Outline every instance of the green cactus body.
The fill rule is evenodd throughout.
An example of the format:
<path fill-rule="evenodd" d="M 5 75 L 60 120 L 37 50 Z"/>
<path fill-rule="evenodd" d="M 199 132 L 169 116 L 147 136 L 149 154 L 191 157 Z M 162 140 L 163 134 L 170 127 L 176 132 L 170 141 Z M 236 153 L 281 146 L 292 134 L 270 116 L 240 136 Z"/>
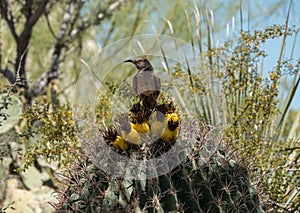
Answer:
<path fill-rule="evenodd" d="M 61 197 L 60 201 L 57 205 L 58 212 L 72 211 L 75 212 L 173 212 L 264 212 L 263 206 L 260 202 L 257 192 L 249 179 L 247 171 L 243 166 L 237 164 L 231 165 L 221 154 L 217 153 L 216 155 L 212 156 L 210 161 L 196 169 L 192 165 L 192 160 L 188 159 L 168 173 L 155 178 L 143 180 L 128 180 L 120 178 L 115 178 L 107 176 L 102 170 L 98 168 L 90 161 L 85 165 L 77 167 L 77 177 L 68 181 L 68 186 L 64 194 L 68 196 Z"/>
<path fill-rule="evenodd" d="M 155 213 L 182 212 L 264 212 L 257 193 L 250 181 L 246 168 L 236 163 L 233 159 L 218 151 L 208 157 L 203 151 L 211 137 L 211 128 L 204 124 L 196 127 L 194 123 L 182 123 L 181 132 L 194 128 L 196 140 L 185 138 L 184 132 L 180 140 L 170 141 L 165 141 L 161 138 L 152 142 L 138 145 L 128 143 L 127 150 L 121 150 L 111 145 L 111 141 L 118 136 L 118 131 L 110 131 L 104 132 L 103 136 L 88 142 L 84 164 L 80 162 L 78 166 L 71 170 L 71 178 L 67 179 L 65 191 L 56 205 L 58 212 L 70 211 L 77 212 L 151 212 Z M 124 158 L 131 161 L 140 160 L 136 170 L 127 171 L 123 162 Z M 167 118 L 167 113 L 174 113 L 175 109 L 174 104 L 161 104 L 160 109 Z M 120 175 L 116 177 L 106 173 L 104 167 L 111 165 L 110 171 L 118 171 Z M 170 150 L 174 149 L 177 147 L 176 153 L 168 157 L 168 161 L 162 156 Z M 157 159 L 157 164 L 141 165 L 149 159 Z M 176 120 L 172 121 L 176 129 L 180 121 L 176 113 Z M 115 150 L 118 154 L 113 157 L 108 156 Z M 149 117 L 137 117 L 141 120 L 148 121 Z M 133 173 L 142 173 L 133 178 L 129 175 Z M 104 163 L 99 163 L 99 159 L 108 160 Z M 142 115 L 148 115 L 152 114 L 143 111 Z M 173 167 L 171 162 L 180 162 Z M 138 108 L 134 108 L 130 112 L 136 112 Z M 119 117 L 119 123 L 123 122 L 122 117 Z M 153 166 L 152 171 L 145 168 Z M 186 146 L 192 147 L 187 152 Z M 164 123 L 166 119 L 161 119 Z M 164 169 L 162 174 L 160 169 Z M 126 114 L 126 123 L 128 119 Z M 198 131 L 202 131 L 199 135 Z"/>

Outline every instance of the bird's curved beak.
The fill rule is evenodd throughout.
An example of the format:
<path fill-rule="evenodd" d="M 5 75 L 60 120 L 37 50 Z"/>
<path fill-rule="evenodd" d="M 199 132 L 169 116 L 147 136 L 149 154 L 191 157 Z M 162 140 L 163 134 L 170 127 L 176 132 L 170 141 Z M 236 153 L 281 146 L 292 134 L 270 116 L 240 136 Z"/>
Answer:
<path fill-rule="evenodd" d="M 131 59 L 129 59 L 122 62 L 124 63 L 129 62 L 133 63 L 135 62 Z"/>

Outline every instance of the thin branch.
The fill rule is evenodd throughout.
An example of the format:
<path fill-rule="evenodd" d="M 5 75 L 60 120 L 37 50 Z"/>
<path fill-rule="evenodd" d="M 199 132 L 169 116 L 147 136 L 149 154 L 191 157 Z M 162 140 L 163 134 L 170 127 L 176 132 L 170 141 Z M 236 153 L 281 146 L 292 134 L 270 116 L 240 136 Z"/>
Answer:
<path fill-rule="evenodd" d="M 111 22 L 110 27 L 105 38 L 102 46 L 105 47 L 106 46 L 108 42 L 111 37 L 112 34 L 116 28 L 115 29 L 116 21 L 112 21 L 112 24 Z"/>
<path fill-rule="evenodd" d="M 0 7 L 1 15 L 5 20 L 6 21 L 13 36 L 16 42 L 18 40 L 18 36 L 16 32 L 14 20 L 14 18 L 10 9 L 10 8 L 9 4 L 7 0 L 1 0 L 0 3 Z"/>
<path fill-rule="evenodd" d="M 57 42 L 61 42 L 61 41 L 65 36 L 67 32 L 67 29 L 71 21 L 72 16 L 75 11 L 75 6 L 76 2 L 75 0 L 71 0 L 69 4 L 64 13 L 62 21 L 60 27 L 60 29 L 57 36 Z"/>
<path fill-rule="evenodd" d="M 72 21 L 71 19 L 69 30 L 68 35 L 70 35 L 76 24 L 76 23 L 80 17 L 82 7 L 84 6 L 84 1 L 78 1 L 77 4 L 74 15 L 72 16 L 74 17 Z"/>
<path fill-rule="evenodd" d="M 14 72 L 13 72 L 10 70 L 6 68 L 2 69 L 0 69 L 0 73 L 4 75 L 3 76 L 11 83 L 9 84 L 13 84 L 14 83 L 16 79 L 15 78 Z"/>
<path fill-rule="evenodd" d="M 99 13 L 96 17 L 95 15 L 95 19 L 91 21 L 92 20 L 86 20 L 77 28 L 73 30 L 72 31 L 70 34 L 70 38 L 68 39 L 72 40 L 79 34 L 87 29 L 93 25 L 99 24 L 101 21 L 111 15 L 113 11 L 118 9 L 125 1 L 126 0 L 116 0 L 116 1 L 109 5 L 104 11 L 105 12 L 99 12 Z"/>
<path fill-rule="evenodd" d="M 46 11 L 44 14 L 48 28 L 52 36 L 57 39 L 57 38 L 53 29 L 50 22 L 48 17 L 48 13 Z"/>
<path fill-rule="evenodd" d="M 141 19 L 141 13 L 142 15 L 141 7 L 142 3 L 140 2 L 139 1 L 138 10 L 136 14 L 136 16 L 132 29 L 131 36 L 135 36 L 134 35 L 137 29 Z"/>
<path fill-rule="evenodd" d="M 296 147 L 298 146 L 294 147 L 287 148 L 280 150 L 280 152 L 283 151 L 291 151 L 298 150 L 299 149 L 300 151 L 300 146 Z"/>
<path fill-rule="evenodd" d="M 25 56 L 26 57 L 29 47 L 28 45 L 25 50 L 22 53 L 20 57 L 20 58 L 17 70 L 16 71 L 16 82 L 14 83 L 20 83 L 19 81 L 23 80 L 22 79 L 22 76 L 20 75 L 24 74 L 22 72 L 22 68 L 23 70 L 22 63 L 20 62 L 24 61 Z M 22 83 L 27 83 L 25 82 L 21 82 Z"/>
<path fill-rule="evenodd" d="M 4 69 L 3 72 L 3 74 L 6 73 L 6 75 L 13 75 L 14 79 L 15 80 L 11 82 L 11 86 L 8 88 L 7 92 L 0 103 L 0 114 L 3 118 L 3 112 L 2 114 L 1 110 L 6 109 L 8 108 L 9 102 L 9 98 L 14 89 L 17 87 L 20 82 L 19 69 L 16 73 L 16 78 L 13 73 L 14 72 L 9 71 L 8 69 Z M 25 51 L 24 54 L 20 57 L 23 57 L 25 55 Z M 4 116 L 5 117 L 6 117 L 5 113 Z M 0 121 L 0 125 L 1 127 L 1 123 Z M 7 72 L 4 71 L 6 70 Z M 2 71 L 1 69 L 0 71 Z M 11 76 L 10 78 L 12 78 Z"/>
<path fill-rule="evenodd" d="M 31 15 L 29 19 L 27 21 L 25 25 L 24 30 L 28 27 L 28 28 L 32 28 L 38 20 L 40 17 L 44 12 L 46 7 L 49 0 L 42 0 L 39 4 L 39 6 L 35 12 L 35 13 Z"/>

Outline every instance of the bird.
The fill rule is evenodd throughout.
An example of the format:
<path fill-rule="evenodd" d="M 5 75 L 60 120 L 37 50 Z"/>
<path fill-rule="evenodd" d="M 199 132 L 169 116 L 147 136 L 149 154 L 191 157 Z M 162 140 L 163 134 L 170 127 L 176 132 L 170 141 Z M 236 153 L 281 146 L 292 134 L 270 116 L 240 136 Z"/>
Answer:
<path fill-rule="evenodd" d="M 117 130 L 113 127 L 111 127 L 106 130 L 107 131 L 103 131 L 103 136 L 104 140 L 114 147 L 119 150 L 126 150 L 128 147 L 128 145 L 124 138 L 123 138 L 117 134 Z"/>
<path fill-rule="evenodd" d="M 178 137 L 179 133 L 179 117 L 177 113 L 171 113 L 166 115 L 166 120 L 167 124 L 166 127 L 163 132 L 160 138 L 165 142 L 167 143 L 175 141 Z"/>
<path fill-rule="evenodd" d="M 129 121 L 129 118 L 127 113 L 122 113 L 116 118 L 116 122 L 118 127 L 118 133 L 120 133 L 122 138 L 123 138 L 129 143 L 136 145 L 140 145 L 142 142 L 141 138 L 138 132 L 134 129 Z"/>
<path fill-rule="evenodd" d="M 159 111 L 165 115 L 168 114 L 174 113 L 176 111 L 176 107 L 172 101 L 171 101 L 164 103 L 156 106 L 155 109 L 157 111 Z"/>
<path fill-rule="evenodd" d="M 139 134 L 146 134 L 150 132 L 150 128 L 148 122 L 148 118 L 146 114 L 144 113 L 144 109 L 143 111 L 138 111 L 134 113 L 131 114 L 132 120 L 132 122 L 130 124 L 132 128 L 136 130 Z"/>
<path fill-rule="evenodd" d="M 155 75 L 153 67 L 149 61 L 145 58 L 140 57 L 137 57 L 123 61 L 125 62 L 129 62 L 134 64 L 138 71 L 134 77 L 133 80 L 133 88 L 145 108 L 150 108 L 150 109 L 155 107 L 157 102 L 156 101 L 160 93 L 161 85 L 160 79 L 159 77 Z"/>

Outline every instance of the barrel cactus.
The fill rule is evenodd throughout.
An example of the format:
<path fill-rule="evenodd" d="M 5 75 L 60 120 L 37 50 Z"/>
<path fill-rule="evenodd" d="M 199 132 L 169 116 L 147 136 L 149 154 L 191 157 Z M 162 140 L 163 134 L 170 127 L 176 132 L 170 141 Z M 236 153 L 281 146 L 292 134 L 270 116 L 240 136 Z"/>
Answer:
<path fill-rule="evenodd" d="M 129 180 L 111 177 L 105 172 L 99 168 L 90 160 L 86 158 L 72 169 L 66 182 L 66 187 L 64 192 L 60 194 L 59 201 L 56 205 L 58 212 L 72 211 L 75 212 L 264 212 L 262 204 L 254 187 L 249 180 L 247 169 L 231 160 L 226 159 L 224 155 L 217 153 L 207 163 L 195 169 L 192 160 L 188 158 L 185 162 L 179 165 L 170 172 L 155 178 L 144 180 Z"/>
<path fill-rule="evenodd" d="M 225 148 L 226 141 L 220 137 L 214 139 L 221 143 L 218 149 L 214 150 L 209 146 L 215 129 L 207 124 L 189 120 L 187 123 L 182 120 L 180 124 L 180 133 L 176 139 L 167 143 L 160 138 L 154 141 L 150 136 L 150 143 L 133 144 L 123 141 L 127 146 L 115 146 L 111 141 L 122 138 L 122 133 L 118 133 L 118 127 L 101 130 L 97 133 L 95 138 L 84 141 L 87 145 L 85 153 L 74 167 L 70 168 L 64 186 L 64 190 L 58 194 L 58 201 L 55 205 L 58 212 L 159 212 L 264 212 L 264 207 L 259 198 L 258 193 L 249 178 L 248 172 L 246 167 L 234 160 L 233 155 L 229 154 L 229 148 Z M 132 107 L 131 112 L 137 113 Z M 168 106 L 173 106 L 173 103 L 168 103 Z M 161 110 L 165 115 L 167 110 Z M 155 159 L 155 163 L 148 159 Z M 132 117 L 129 112 L 128 118 Z M 121 121 L 125 118 L 121 116 Z"/>

